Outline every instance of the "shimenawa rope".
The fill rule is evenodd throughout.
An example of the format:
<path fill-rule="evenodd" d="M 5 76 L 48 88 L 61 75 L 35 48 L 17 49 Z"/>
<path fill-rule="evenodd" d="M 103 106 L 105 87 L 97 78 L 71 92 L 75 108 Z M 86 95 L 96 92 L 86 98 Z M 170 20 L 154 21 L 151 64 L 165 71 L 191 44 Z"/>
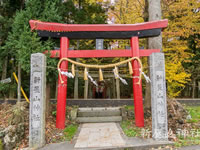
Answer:
<path fill-rule="evenodd" d="M 84 72 L 86 73 L 84 73 L 86 77 L 84 77 L 85 80 L 89 79 L 87 77 L 86 71 L 87 73 L 87 68 L 94 68 L 99 69 L 100 79 L 101 82 L 103 79 L 102 69 L 109 68 L 115 68 L 116 70 L 117 66 L 119 66 L 123 64 L 128 63 L 129 69 L 129 73 L 132 74 L 133 72 L 132 66 L 130 62 L 134 60 L 138 61 L 138 62 L 140 66 L 140 68 L 141 72 L 140 70 L 139 80 L 137 84 L 140 84 L 142 73 L 141 73 L 143 69 L 143 67 L 141 61 L 138 57 L 133 57 L 128 59 L 117 63 L 104 65 L 97 65 L 85 64 L 78 62 L 75 61 L 68 58 L 64 58 L 60 59 L 57 65 L 57 69 L 60 70 L 60 65 L 62 61 L 70 61 L 68 62 L 72 63 L 72 74 L 74 74 L 74 65 L 78 65 L 79 66 L 85 67 L 85 71 Z M 62 78 L 60 71 L 59 72 L 59 76 L 62 84 L 63 83 L 65 82 L 63 81 Z"/>

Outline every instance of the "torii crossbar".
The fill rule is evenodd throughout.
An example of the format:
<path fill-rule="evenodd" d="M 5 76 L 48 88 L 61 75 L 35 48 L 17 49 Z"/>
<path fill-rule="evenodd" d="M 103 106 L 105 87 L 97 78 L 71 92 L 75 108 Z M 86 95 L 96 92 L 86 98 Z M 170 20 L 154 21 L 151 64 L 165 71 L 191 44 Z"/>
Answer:
<path fill-rule="evenodd" d="M 54 50 L 50 51 L 51 57 L 64 58 L 87 58 L 98 57 L 137 57 L 148 56 L 156 52 L 160 52 L 160 49 L 139 50 L 139 38 L 155 37 L 160 35 L 163 29 L 167 27 L 168 23 L 168 20 L 163 20 L 143 23 L 135 24 L 67 24 L 55 23 L 43 22 L 35 20 L 30 20 L 31 30 L 36 30 L 40 37 L 45 37 L 60 38 L 60 50 Z M 69 39 L 103 39 L 130 39 L 131 46 L 131 50 L 69 50 Z M 144 127 L 143 99 L 142 94 L 142 83 L 138 84 L 139 78 L 137 78 L 140 73 L 139 69 L 140 67 L 137 61 L 132 62 L 133 69 L 133 92 L 134 96 L 135 116 L 135 122 L 137 127 Z M 62 79 L 65 81 L 62 84 L 60 78 L 58 80 L 57 110 L 56 127 L 61 129 L 65 129 L 65 118 L 66 106 L 67 84 L 67 77 L 62 75 Z M 68 68 L 68 62 L 64 61 L 61 64 L 60 69 L 67 70 Z"/>

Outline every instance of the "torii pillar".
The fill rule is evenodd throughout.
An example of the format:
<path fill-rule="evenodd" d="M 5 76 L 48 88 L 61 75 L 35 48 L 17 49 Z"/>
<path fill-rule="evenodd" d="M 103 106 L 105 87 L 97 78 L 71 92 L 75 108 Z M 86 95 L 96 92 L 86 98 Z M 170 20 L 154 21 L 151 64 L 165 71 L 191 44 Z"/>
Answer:
<path fill-rule="evenodd" d="M 134 98 L 135 114 L 135 122 L 136 126 L 140 127 L 144 127 L 144 119 L 143 104 L 142 87 L 142 79 L 139 84 L 138 81 L 139 83 L 140 69 L 139 71 L 140 67 L 138 61 L 134 60 L 132 61 L 133 73 L 133 92 Z M 139 50 L 139 41 L 138 37 L 132 37 L 131 40 L 131 45 L 132 57 L 140 57 Z"/>
<path fill-rule="evenodd" d="M 57 110 L 56 123 L 56 127 L 62 129 L 66 128 L 65 127 L 65 119 L 66 105 L 67 89 L 67 76 L 63 75 L 61 75 L 64 82 L 65 83 L 61 83 L 61 81 L 59 77 L 58 80 L 58 87 L 57 104 Z M 69 39 L 66 37 L 61 37 L 60 44 L 60 59 L 65 58 L 67 58 L 68 54 L 69 43 Z M 63 61 L 61 64 L 60 68 L 63 70 L 67 70 L 68 68 L 68 63 L 67 61 Z"/>

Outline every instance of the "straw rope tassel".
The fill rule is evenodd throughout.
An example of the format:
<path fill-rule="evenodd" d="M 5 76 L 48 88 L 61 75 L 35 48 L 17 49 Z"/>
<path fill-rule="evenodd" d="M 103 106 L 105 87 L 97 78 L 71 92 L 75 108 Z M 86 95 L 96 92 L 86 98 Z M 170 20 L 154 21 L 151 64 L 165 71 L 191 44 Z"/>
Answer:
<path fill-rule="evenodd" d="M 84 73 L 84 79 L 85 81 L 88 80 L 87 72 L 87 68 L 85 68 Z"/>
<path fill-rule="evenodd" d="M 103 81 L 104 80 L 103 77 L 102 69 L 99 69 L 99 81 Z"/>
<path fill-rule="evenodd" d="M 73 76 L 75 76 L 75 66 L 76 65 L 72 64 L 72 68 L 71 71 Z"/>
<path fill-rule="evenodd" d="M 129 70 L 129 74 L 133 74 L 133 70 L 131 62 L 128 62 Z"/>

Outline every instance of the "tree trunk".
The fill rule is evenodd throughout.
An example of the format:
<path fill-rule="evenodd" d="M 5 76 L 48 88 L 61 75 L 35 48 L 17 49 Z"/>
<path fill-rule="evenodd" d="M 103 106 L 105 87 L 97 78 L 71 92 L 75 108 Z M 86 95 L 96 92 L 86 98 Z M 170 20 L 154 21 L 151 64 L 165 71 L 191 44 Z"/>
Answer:
<path fill-rule="evenodd" d="M 151 107 L 151 87 L 150 83 L 148 83 L 146 82 L 145 96 L 144 104 L 144 108 L 146 109 L 150 109 Z M 150 72 L 148 68 L 148 74 L 147 74 L 149 77 L 149 72 Z"/>
<path fill-rule="evenodd" d="M 161 12 L 161 4 L 160 0 L 148 0 L 148 13 L 149 21 L 151 21 L 160 20 L 162 15 Z M 162 35 L 159 35 L 161 36 L 150 38 L 148 38 L 148 49 L 160 49 L 162 52 Z M 151 93 L 150 84 L 147 83 L 146 86 L 145 96 L 145 100 L 144 107 L 147 108 L 151 108 Z M 148 60 L 148 64 L 150 64 L 149 62 Z M 148 70 L 148 74 L 149 76 L 149 72 Z"/>
<path fill-rule="evenodd" d="M 7 55 L 4 61 L 4 63 L 2 67 L 2 73 L 1 80 L 2 80 L 6 79 L 7 71 L 8 58 Z"/>
<path fill-rule="evenodd" d="M 160 0 L 149 0 L 149 10 L 148 8 L 149 16 L 149 21 L 152 21 L 161 20 L 162 16 L 161 11 L 161 4 Z M 160 49 L 162 53 L 162 35 L 159 35 L 161 36 L 150 38 L 148 40 L 148 48 L 151 49 Z"/>
<path fill-rule="evenodd" d="M 187 98 L 191 98 L 191 87 L 189 83 L 187 86 L 187 91 L 186 96 Z"/>
<path fill-rule="evenodd" d="M 8 62 L 8 58 L 6 55 L 6 59 L 5 57 L 4 63 L 2 67 L 2 73 L 1 80 L 2 80 L 6 79 L 7 73 L 7 66 Z M 3 98 L 7 104 L 6 98 L 7 100 L 6 96 L 5 92 L 4 94 L 3 92 Z"/>
<path fill-rule="evenodd" d="M 119 79 L 116 79 L 116 87 L 117 95 L 117 99 L 120 99 L 120 84 Z"/>
<path fill-rule="evenodd" d="M 46 117 L 48 117 L 50 113 L 50 97 L 51 89 L 51 85 L 52 84 L 48 83 L 46 85 Z"/>
<path fill-rule="evenodd" d="M 88 99 L 88 91 L 89 79 L 87 80 L 85 80 L 84 93 L 84 99 Z M 89 67 L 88 70 L 89 72 Z"/>
<path fill-rule="evenodd" d="M 146 108 L 150 108 L 151 106 L 151 97 L 150 99 L 151 96 L 150 83 L 148 83 L 146 82 L 145 96 L 144 100 L 145 99 L 144 103 L 144 107 Z M 149 5 L 148 0 L 145 0 L 145 8 L 143 17 L 145 22 L 147 22 L 149 19 L 149 14 L 148 9 Z M 146 44 L 148 47 L 148 39 L 146 39 Z M 149 72 L 150 72 L 148 68 L 147 76 L 148 75 L 149 77 Z M 147 58 L 148 66 L 149 64 L 149 58 Z"/>
<path fill-rule="evenodd" d="M 116 87 L 115 89 L 116 85 L 115 82 L 115 78 L 112 78 L 112 83 L 113 89 L 112 93 L 113 93 L 112 97 L 113 99 L 116 98 Z"/>
<path fill-rule="evenodd" d="M 145 6 L 143 16 L 145 22 L 147 22 L 149 19 L 148 6 L 149 8 L 148 0 L 145 0 Z"/>
<path fill-rule="evenodd" d="M 198 98 L 200 98 L 200 82 L 198 80 Z"/>
<path fill-rule="evenodd" d="M 192 97 L 192 88 L 193 87 L 189 86 L 189 97 Z"/>
<path fill-rule="evenodd" d="M 92 84 L 93 83 L 89 82 L 88 89 L 88 99 L 91 99 L 92 97 Z"/>
<path fill-rule="evenodd" d="M 84 91 L 84 99 L 88 99 L 88 80 L 85 80 Z"/>
<path fill-rule="evenodd" d="M 17 102 L 20 102 L 21 100 L 21 65 L 18 61 L 18 82 L 17 95 Z"/>
<path fill-rule="evenodd" d="M 192 97 L 194 100 L 195 96 L 196 84 L 196 79 L 194 77 L 192 87 Z"/>
<path fill-rule="evenodd" d="M 25 0 L 21 0 L 21 10 L 24 8 Z"/>
<path fill-rule="evenodd" d="M 56 89 L 55 94 L 55 98 L 57 101 L 58 89 L 58 80 L 56 80 Z"/>
<path fill-rule="evenodd" d="M 76 68 L 75 74 L 76 72 L 74 83 L 74 99 L 78 99 L 78 80 L 79 76 L 78 67 L 74 67 Z M 76 61 L 78 62 L 79 59 L 77 57 Z"/>
<path fill-rule="evenodd" d="M 11 71 L 12 69 L 11 74 L 11 80 L 13 84 L 15 81 L 13 74 L 14 70 L 15 70 L 14 61 L 12 61 L 12 67 Z M 10 88 L 9 95 L 9 99 L 13 99 L 15 96 L 15 92 L 16 91 L 12 90 L 12 88 Z"/>
<path fill-rule="evenodd" d="M 79 72 L 78 72 L 78 67 L 77 66 L 75 68 L 76 71 L 75 71 L 75 80 L 74 80 L 74 99 L 78 99 L 78 78 L 79 78 Z M 79 49 L 79 40 L 77 40 L 77 49 Z M 79 58 L 76 58 L 76 61 L 79 62 Z M 80 3 L 79 3 L 80 4 Z M 80 6 L 80 5 L 79 6 Z"/>

